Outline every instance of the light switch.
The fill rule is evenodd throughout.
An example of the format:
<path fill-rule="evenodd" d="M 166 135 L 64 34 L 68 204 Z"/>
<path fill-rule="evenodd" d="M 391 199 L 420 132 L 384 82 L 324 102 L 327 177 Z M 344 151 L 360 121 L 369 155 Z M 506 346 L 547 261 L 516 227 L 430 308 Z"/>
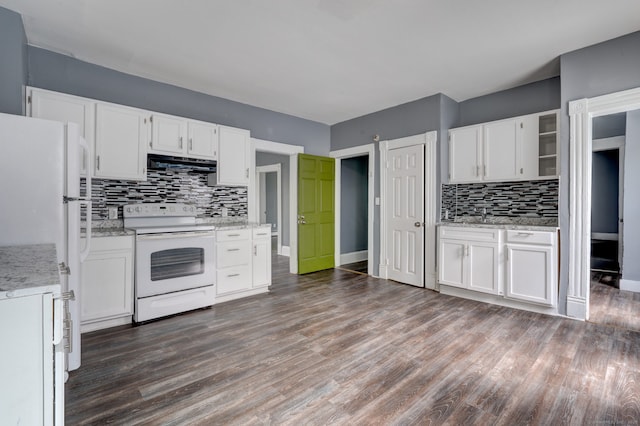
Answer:
<path fill-rule="evenodd" d="M 108 207 L 108 219 L 117 219 L 118 217 L 118 207 Z"/>

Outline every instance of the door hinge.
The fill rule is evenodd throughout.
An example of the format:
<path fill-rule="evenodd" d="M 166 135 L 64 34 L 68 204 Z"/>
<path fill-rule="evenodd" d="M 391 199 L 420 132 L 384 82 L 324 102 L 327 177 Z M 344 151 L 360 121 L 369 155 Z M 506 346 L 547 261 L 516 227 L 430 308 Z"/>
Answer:
<path fill-rule="evenodd" d="M 521 130 L 523 128 L 523 124 L 521 121 L 520 126 Z"/>
<path fill-rule="evenodd" d="M 32 98 L 30 94 L 27 98 L 27 103 L 30 104 L 32 103 Z"/>
<path fill-rule="evenodd" d="M 153 121 L 153 117 L 152 115 L 149 119 L 149 122 L 152 123 Z"/>
<path fill-rule="evenodd" d="M 59 270 L 61 275 L 70 275 L 70 270 L 69 266 L 66 265 L 65 262 L 61 262 L 58 266 L 59 266 Z"/>

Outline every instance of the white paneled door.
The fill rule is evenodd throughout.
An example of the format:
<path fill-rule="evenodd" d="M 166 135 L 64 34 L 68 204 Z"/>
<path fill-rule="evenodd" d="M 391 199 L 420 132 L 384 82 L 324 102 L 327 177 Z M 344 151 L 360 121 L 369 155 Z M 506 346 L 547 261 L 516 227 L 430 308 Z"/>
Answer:
<path fill-rule="evenodd" d="M 424 286 L 424 180 L 424 144 L 389 150 L 388 156 L 387 185 L 388 202 L 386 204 L 388 257 L 389 261 L 388 270 L 388 278 L 396 281 L 421 287 Z"/>

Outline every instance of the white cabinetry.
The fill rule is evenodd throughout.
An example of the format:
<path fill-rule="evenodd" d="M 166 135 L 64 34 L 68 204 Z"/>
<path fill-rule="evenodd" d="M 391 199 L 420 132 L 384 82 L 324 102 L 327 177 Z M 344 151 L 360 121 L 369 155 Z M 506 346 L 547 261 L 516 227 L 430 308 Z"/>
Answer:
<path fill-rule="evenodd" d="M 70 122 L 75 123 L 78 127 L 79 134 L 85 139 L 94 152 L 95 128 L 95 102 L 91 100 L 83 98 L 40 89 L 29 88 L 27 92 L 27 113 L 32 117 L 57 121 L 65 123 Z M 80 153 L 81 159 L 80 163 L 82 175 L 86 175 L 87 167 L 85 160 L 85 156 Z"/>
<path fill-rule="evenodd" d="M 62 322 L 62 315 L 54 315 L 52 293 L 38 294 L 4 298 L 6 293 L 0 292 L 0 339 L 3 343 L 0 358 L 3 368 L 0 374 L 0 423 L 8 425 L 61 425 L 65 420 L 53 418 L 59 413 L 54 413 L 54 328 L 61 330 L 62 324 L 55 325 L 53 321 Z M 63 397 L 63 392 L 56 391 L 56 397 Z M 58 387 L 65 386 L 59 382 Z M 58 369 L 63 365 L 56 365 Z"/>
<path fill-rule="evenodd" d="M 440 227 L 439 238 L 439 283 L 492 294 L 500 294 L 499 253 L 500 231 L 496 229 L 449 227 Z"/>
<path fill-rule="evenodd" d="M 449 135 L 450 183 L 481 181 L 482 180 L 481 167 L 483 155 L 482 152 L 482 126 L 471 126 L 457 129 L 450 129 Z"/>
<path fill-rule="evenodd" d="M 250 162 L 249 155 L 250 131 L 226 126 L 219 126 L 219 158 L 217 172 L 217 182 L 219 185 L 242 186 L 247 186 L 249 183 L 249 166 Z"/>
<path fill-rule="evenodd" d="M 493 228 L 458 226 L 439 226 L 438 259 L 438 281 L 442 293 L 539 312 L 555 314 L 557 305 L 557 278 L 558 274 L 557 249 L 557 231 L 506 230 Z"/>
<path fill-rule="evenodd" d="M 99 178 L 138 180 L 146 180 L 146 149 L 149 138 L 149 112 L 113 104 L 98 103 L 96 107 L 96 127 L 95 176 Z"/>
<path fill-rule="evenodd" d="M 201 121 L 189 120 L 188 123 L 188 143 L 187 147 L 189 156 L 197 158 L 216 160 L 218 159 L 218 149 L 219 141 L 218 136 L 219 130 L 217 125 Z"/>
<path fill-rule="evenodd" d="M 148 152 L 153 153 L 173 155 L 181 155 L 186 149 L 185 142 L 187 135 L 187 123 L 185 119 L 178 117 L 160 114 L 153 114 L 150 119 L 152 124 L 151 139 Z"/>
<path fill-rule="evenodd" d="M 253 280 L 253 288 L 268 286 L 271 284 L 271 227 L 270 225 L 253 228 L 253 256 L 252 260 Z"/>
<path fill-rule="evenodd" d="M 556 232 L 528 231 L 506 231 L 506 252 L 507 260 L 505 297 L 512 299 L 554 307 L 556 306 L 557 284 L 557 273 L 555 249 L 556 245 Z"/>
<path fill-rule="evenodd" d="M 81 294 L 81 331 L 86 332 L 123 324 L 130 323 L 133 312 L 133 254 L 134 236 L 124 236 L 100 237 L 93 238 L 90 254 L 82 265 Z"/>
<path fill-rule="evenodd" d="M 216 161 L 218 146 L 218 126 L 214 124 L 167 115 L 161 114 L 155 114 L 151 117 L 152 127 L 151 140 L 149 144 L 149 153 L 181 156 L 191 158 L 211 159 Z"/>
<path fill-rule="evenodd" d="M 222 296 L 251 289 L 252 283 L 251 229 L 239 229 L 237 230 L 216 231 L 216 267 L 217 271 L 216 278 L 216 296 Z"/>
<path fill-rule="evenodd" d="M 547 177 L 555 174 L 555 168 L 550 173 L 543 165 L 549 162 L 547 155 L 540 157 L 542 149 L 553 150 L 553 163 L 555 167 L 555 145 L 550 144 L 551 139 L 555 144 L 555 120 L 551 126 L 549 117 L 555 117 L 556 113 L 542 115 L 536 114 L 453 129 L 449 130 L 449 183 L 477 182 L 482 181 L 503 181 L 533 179 L 540 177 Z M 540 133 L 543 128 L 554 128 L 552 133 Z"/>

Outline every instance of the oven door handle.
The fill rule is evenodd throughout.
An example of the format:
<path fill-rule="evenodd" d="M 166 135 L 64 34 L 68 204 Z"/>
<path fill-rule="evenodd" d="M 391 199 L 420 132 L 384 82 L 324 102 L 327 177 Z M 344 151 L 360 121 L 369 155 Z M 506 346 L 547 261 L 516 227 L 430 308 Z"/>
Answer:
<path fill-rule="evenodd" d="M 214 235 L 213 231 L 203 231 L 199 232 L 198 231 L 194 232 L 173 232 L 169 233 L 147 234 L 141 234 L 137 235 L 137 240 L 162 240 L 180 238 L 192 238 L 209 237 L 213 237 Z"/>

